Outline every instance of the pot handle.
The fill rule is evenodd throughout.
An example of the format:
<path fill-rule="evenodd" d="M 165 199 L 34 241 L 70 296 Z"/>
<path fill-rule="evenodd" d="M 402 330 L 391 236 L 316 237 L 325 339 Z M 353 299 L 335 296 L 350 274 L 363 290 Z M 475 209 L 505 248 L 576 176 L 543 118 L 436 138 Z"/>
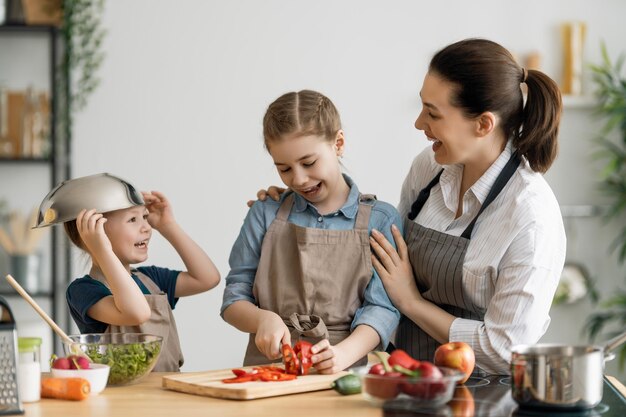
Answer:
<path fill-rule="evenodd" d="M 625 342 L 626 342 L 626 332 L 624 332 L 606 342 L 604 346 L 604 354 L 605 360 L 609 360 L 613 359 L 615 355 L 611 351 Z"/>

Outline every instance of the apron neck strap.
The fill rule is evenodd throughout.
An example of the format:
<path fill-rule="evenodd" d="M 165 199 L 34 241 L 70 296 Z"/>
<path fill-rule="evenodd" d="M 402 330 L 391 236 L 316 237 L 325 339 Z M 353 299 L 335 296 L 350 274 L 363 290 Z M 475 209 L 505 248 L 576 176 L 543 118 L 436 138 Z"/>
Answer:
<path fill-rule="evenodd" d="M 359 197 L 359 206 L 355 222 L 355 229 L 361 229 L 368 230 L 369 224 L 369 220 L 372 206 L 371 202 L 376 200 L 376 196 L 371 194 L 361 194 Z M 290 213 L 294 202 L 294 193 L 292 193 L 283 200 L 275 218 L 286 222 Z"/>
<path fill-rule="evenodd" d="M 281 204 L 276 216 L 276 219 L 284 221 L 287 221 L 289 215 L 294 202 L 294 193 L 292 192 L 285 198 Z"/>
<path fill-rule="evenodd" d="M 375 195 L 371 194 L 359 194 L 359 205 L 356 217 L 354 229 L 357 230 L 368 230 L 369 226 L 369 222 L 371 211 L 373 205 L 373 201 L 377 199 Z"/>
<path fill-rule="evenodd" d="M 515 151 L 511 156 L 509 160 L 501 172 L 496 179 L 488 194 L 479 211 L 472 221 L 465 230 L 461 236 L 470 240 L 473 228 L 478 218 L 482 213 L 497 197 L 516 171 L 521 161 L 517 151 Z"/>
<path fill-rule="evenodd" d="M 444 170 L 442 168 L 437 175 L 431 180 L 429 184 L 420 191 L 418 196 L 412 205 L 408 218 L 413 221 L 417 216 L 421 210 L 423 206 L 429 197 L 431 189 L 438 183 L 442 174 Z"/>
<path fill-rule="evenodd" d="M 146 275 L 142 273 L 137 270 L 132 270 L 131 272 L 141 281 L 151 294 L 158 294 L 163 291 L 161 291 L 161 290 L 155 282 Z"/>

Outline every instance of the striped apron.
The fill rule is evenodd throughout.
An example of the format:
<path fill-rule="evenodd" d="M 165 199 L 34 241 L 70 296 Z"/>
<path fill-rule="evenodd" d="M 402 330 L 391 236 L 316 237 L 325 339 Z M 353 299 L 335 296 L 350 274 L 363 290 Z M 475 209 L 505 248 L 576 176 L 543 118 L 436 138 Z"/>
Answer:
<path fill-rule="evenodd" d="M 430 195 L 430 190 L 438 183 L 443 170 L 419 193 L 404 224 L 405 238 L 414 275 L 418 289 L 424 298 L 436 304 L 441 308 L 456 317 L 480 321 L 484 321 L 485 309 L 474 304 L 470 298 L 466 296 L 463 286 L 463 265 L 473 228 L 478 218 L 503 189 L 516 170 L 520 162 L 520 158 L 515 151 L 495 181 L 481 208 L 461 236 L 454 236 L 424 227 L 413 221 L 419 213 Z M 434 351 L 440 344 L 408 318 L 402 315 L 396 336 L 396 346 L 407 351 L 412 357 L 422 360 L 434 361 Z"/>

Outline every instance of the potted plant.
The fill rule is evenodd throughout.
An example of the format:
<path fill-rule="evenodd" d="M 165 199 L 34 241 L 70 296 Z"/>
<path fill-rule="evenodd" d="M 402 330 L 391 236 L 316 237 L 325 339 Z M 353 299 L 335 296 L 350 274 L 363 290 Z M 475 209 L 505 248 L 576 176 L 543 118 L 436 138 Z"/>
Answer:
<path fill-rule="evenodd" d="M 609 197 L 610 202 L 609 207 L 604 215 L 606 220 L 611 220 L 621 224 L 621 229 L 610 247 L 618 253 L 619 264 L 624 264 L 626 260 L 626 225 L 624 221 L 626 217 L 626 78 L 622 72 L 625 56 L 621 55 L 615 63 L 612 62 L 604 44 L 601 44 L 602 64 L 591 66 L 598 102 L 597 113 L 605 122 L 597 138 L 598 148 L 598 157 L 605 162 L 601 180 L 602 191 Z M 600 309 L 589 317 L 585 329 L 592 340 L 611 325 L 617 325 L 619 329 L 623 329 L 626 324 L 626 289 L 619 288 L 614 291 L 610 297 L 599 303 Z M 626 362 L 626 344 L 619 350 L 619 365 L 622 370 Z"/>

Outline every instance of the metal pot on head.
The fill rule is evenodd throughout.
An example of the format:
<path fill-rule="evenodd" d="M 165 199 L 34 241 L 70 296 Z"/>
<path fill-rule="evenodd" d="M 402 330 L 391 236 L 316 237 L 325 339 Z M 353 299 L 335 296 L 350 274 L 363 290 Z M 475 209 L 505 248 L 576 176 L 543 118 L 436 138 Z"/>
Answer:
<path fill-rule="evenodd" d="M 39 228 L 74 220 L 82 209 L 95 209 L 99 213 L 104 213 L 116 210 L 123 209 L 144 204 L 143 196 L 128 182 L 107 172 L 73 179 L 62 182 L 46 195 L 39 207 L 37 223 L 34 227 Z"/>
<path fill-rule="evenodd" d="M 588 345 L 575 346 L 571 345 L 549 344 L 519 345 L 512 347 L 511 370 L 511 382 L 513 399 L 522 407 L 547 408 L 568 410 L 575 409 L 590 409 L 599 404 L 602 399 L 604 366 L 606 361 L 614 358 L 613 350 L 626 341 L 626 331 L 607 342 L 604 346 Z"/>

